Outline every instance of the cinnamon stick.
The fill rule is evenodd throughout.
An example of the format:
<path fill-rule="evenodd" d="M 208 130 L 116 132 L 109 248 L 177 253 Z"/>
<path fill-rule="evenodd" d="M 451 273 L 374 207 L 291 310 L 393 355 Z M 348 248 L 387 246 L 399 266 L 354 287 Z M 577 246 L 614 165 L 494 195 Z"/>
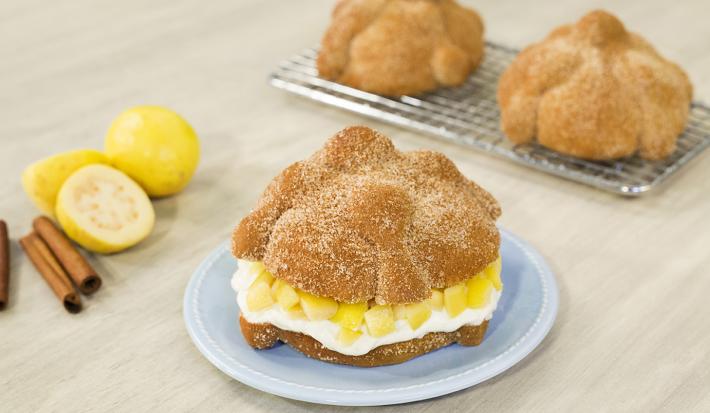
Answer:
<path fill-rule="evenodd" d="M 78 313 L 82 307 L 79 295 L 76 292 L 68 276 L 47 246 L 44 242 L 36 233 L 33 232 L 20 239 L 20 244 L 36 268 L 62 303 L 65 309 L 71 313 Z"/>
<path fill-rule="evenodd" d="M 102 280 L 88 262 L 71 243 L 61 230 L 59 230 L 51 220 L 45 216 L 39 216 L 33 222 L 33 227 L 37 234 L 44 240 L 70 277 L 78 287 L 81 292 L 88 295 L 97 291 L 102 284 Z"/>
<path fill-rule="evenodd" d="M 0 220 L 0 311 L 4 310 L 7 305 L 9 297 L 9 273 L 10 267 L 9 244 L 8 232 L 6 223 L 2 220 Z"/>

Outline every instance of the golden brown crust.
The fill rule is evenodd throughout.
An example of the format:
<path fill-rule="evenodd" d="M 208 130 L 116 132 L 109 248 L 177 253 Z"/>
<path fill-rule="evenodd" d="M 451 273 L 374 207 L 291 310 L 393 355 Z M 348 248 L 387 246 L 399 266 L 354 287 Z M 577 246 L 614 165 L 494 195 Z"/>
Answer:
<path fill-rule="evenodd" d="M 616 17 L 603 11 L 595 11 L 586 15 L 576 24 L 557 28 L 542 42 L 529 46 L 521 52 L 502 75 L 498 87 L 498 100 L 501 110 L 501 127 L 512 142 L 519 143 L 530 142 L 536 137 L 540 144 L 569 155 L 596 160 L 613 159 L 638 153 L 644 159 L 661 159 L 673 153 L 678 135 L 683 131 L 687 120 L 692 94 L 692 87 L 685 72 L 675 64 L 663 58 L 640 36 L 628 32 Z"/>
<path fill-rule="evenodd" d="M 473 10 L 460 6 L 453 0 L 340 0 L 334 9 L 332 23 L 323 37 L 317 64 L 320 76 L 370 92 L 395 96 L 419 93 L 435 89 L 440 86 L 453 86 L 462 84 L 468 76 L 480 63 L 483 53 L 483 24 L 479 15 Z"/>
<path fill-rule="evenodd" d="M 284 330 L 267 323 L 261 324 L 250 323 L 240 315 L 239 323 L 245 339 L 250 346 L 257 349 L 265 349 L 273 347 L 279 340 L 286 343 L 308 357 L 332 363 L 351 365 L 362 367 L 371 367 L 401 363 L 418 356 L 449 345 L 455 343 L 467 346 L 477 346 L 483 341 L 488 324 L 486 320 L 479 326 L 464 326 L 453 332 L 442 332 L 430 333 L 421 338 L 380 346 L 363 355 L 357 356 L 346 355 L 326 348 L 319 342 L 312 337 L 301 333 Z"/>
<path fill-rule="evenodd" d="M 273 275 L 302 290 L 344 302 L 365 302 L 373 299 L 379 304 L 412 303 L 429 298 L 431 288 L 448 287 L 471 277 L 497 258 L 500 240 L 495 220 L 500 214 L 500 206 L 490 194 L 461 174 L 451 161 L 442 154 L 430 151 L 398 152 L 388 138 L 367 127 L 350 127 L 338 133 L 309 159 L 291 165 L 270 183 L 253 211 L 240 222 L 233 234 L 233 254 L 238 258 L 263 262 Z"/>

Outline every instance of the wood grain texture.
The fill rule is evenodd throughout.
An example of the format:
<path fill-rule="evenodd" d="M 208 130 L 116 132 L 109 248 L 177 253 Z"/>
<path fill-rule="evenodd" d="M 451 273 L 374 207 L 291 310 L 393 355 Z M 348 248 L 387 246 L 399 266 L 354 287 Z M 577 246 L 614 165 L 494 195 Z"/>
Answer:
<path fill-rule="evenodd" d="M 378 411 L 710 411 L 710 299 L 710 249 L 710 150 L 661 190 L 637 200 L 624 199 L 292 96 L 267 86 L 266 76 L 278 61 L 316 42 L 327 25 L 332 0 L 292 2 L 270 0 L 214 1 L 74 1 L 2 0 L 0 12 L 0 216 L 8 222 L 13 239 L 10 307 L 0 315 L 0 411 L 162 411 L 259 412 L 354 411 L 291 401 L 257 391 L 225 377 L 197 352 L 184 329 L 181 309 L 184 288 L 193 270 L 208 252 L 229 236 L 232 227 L 251 207 L 266 183 L 285 166 L 312 153 L 329 135 L 350 124 L 367 124 L 389 135 L 400 149 L 434 148 L 451 157 L 461 170 L 493 193 L 503 205 L 502 225 L 538 246 L 560 278 L 561 308 L 555 327 L 539 349 L 510 371 L 477 387 L 435 400 L 384 408 Z M 156 201 L 157 227 L 142 245 L 117 255 L 89 257 L 105 283 L 97 294 L 85 299 L 85 310 L 77 315 L 67 315 L 19 248 L 16 239 L 30 231 L 32 219 L 38 214 L 21 190 L 20 173 L 30 162 L 56 152 L 81 147 L 100 147 L 111 119 L 128 106 L 148 103 L 170 106 L 188 118 L 202 138 L 203 159 L 194 180 L 181 195 Z M 591 7 L 605 7 L 619 15 L 631 29 L 643 33 L 665 55 L 687 68 L 699 99 L 710 100 L 710 55 L 708 51 L 710 2 L 698 0 L 674 6 L 663 0 L 637 1 L 542 1 L 474 2 L 486 22 L 486 37 L 518 48 L 545 35 L 553 26 L 576 19 Z"/>

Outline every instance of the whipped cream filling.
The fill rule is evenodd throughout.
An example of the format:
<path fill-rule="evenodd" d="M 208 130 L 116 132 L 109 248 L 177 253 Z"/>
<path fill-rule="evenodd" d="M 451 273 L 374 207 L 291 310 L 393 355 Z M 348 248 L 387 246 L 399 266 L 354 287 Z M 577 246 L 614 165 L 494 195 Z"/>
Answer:
<path fill-rule="evenodd" d="M 247 290 L 258 274 L 253 271 L 249 261 L 238 260 L 238 268 L 231 280 L 231 286 L 237 293 L 237 302 L 244 318 L 251 323 L 269 323 L 282 329 L 301 333 L 311 336 L 327 348 L 342 354 L 353 356 L 363 355 L 380 346 L 420 338 L 431 332 L 452 332 L 465 325 L 478 325 L 491 318 L 500 298 L 501 292 L 493 289 L 487 303 L 483 308 L 475 309 L 468 308 L 455 317 L 450 317 L 445 309 L 439 310 L 432 309 L 430 318 L 414 331 L 406 320 L 395 320 L 395 331 L 380 337 L 374 337 L 369 334 L 364 322 L 360 328 L 362 335 L 355 341 L 347 346 L 339 341 L 337 337 L 341 326 L 329 320 L 318 320 L 296 319 L 292 318 L 276 303 L 270 307 L 259 311 L 250 311 L 247 305 Z"/>

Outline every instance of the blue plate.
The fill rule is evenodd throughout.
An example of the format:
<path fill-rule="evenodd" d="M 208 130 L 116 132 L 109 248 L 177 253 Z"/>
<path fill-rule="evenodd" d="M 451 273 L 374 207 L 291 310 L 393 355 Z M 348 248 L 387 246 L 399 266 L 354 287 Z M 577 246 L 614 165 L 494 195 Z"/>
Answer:
<path fill-rule="evenodd" d="M 268 350 L 253 350 L 243 339 L 238 322 L 238 308 L 230 280 L 237 267 L 236 260 L 231 256 L 228 243 L 224 243 L 203 261 L 190 280 L 184 296 L 184 316 L 188 332 L 197 347 L 207 359 L 226 374 L 243 383 L 263 391 L 293 399 L 323 404 L 356 406 L 397 404 L 436 397 L 470 387 L 497 375 L 516 364 L 538 346 L 553 325 L 558 307 L 558 292 L 555 278 L 541 256 L 528 244 L 505 230 L 501 230 L 504 292 L 491 321 L 484 342 L 476 347 L 466 347 L 454 344 L 398 365 L 372 368 L 364 368 L 336 365 L 310 359 L 283 344 Z"/>

